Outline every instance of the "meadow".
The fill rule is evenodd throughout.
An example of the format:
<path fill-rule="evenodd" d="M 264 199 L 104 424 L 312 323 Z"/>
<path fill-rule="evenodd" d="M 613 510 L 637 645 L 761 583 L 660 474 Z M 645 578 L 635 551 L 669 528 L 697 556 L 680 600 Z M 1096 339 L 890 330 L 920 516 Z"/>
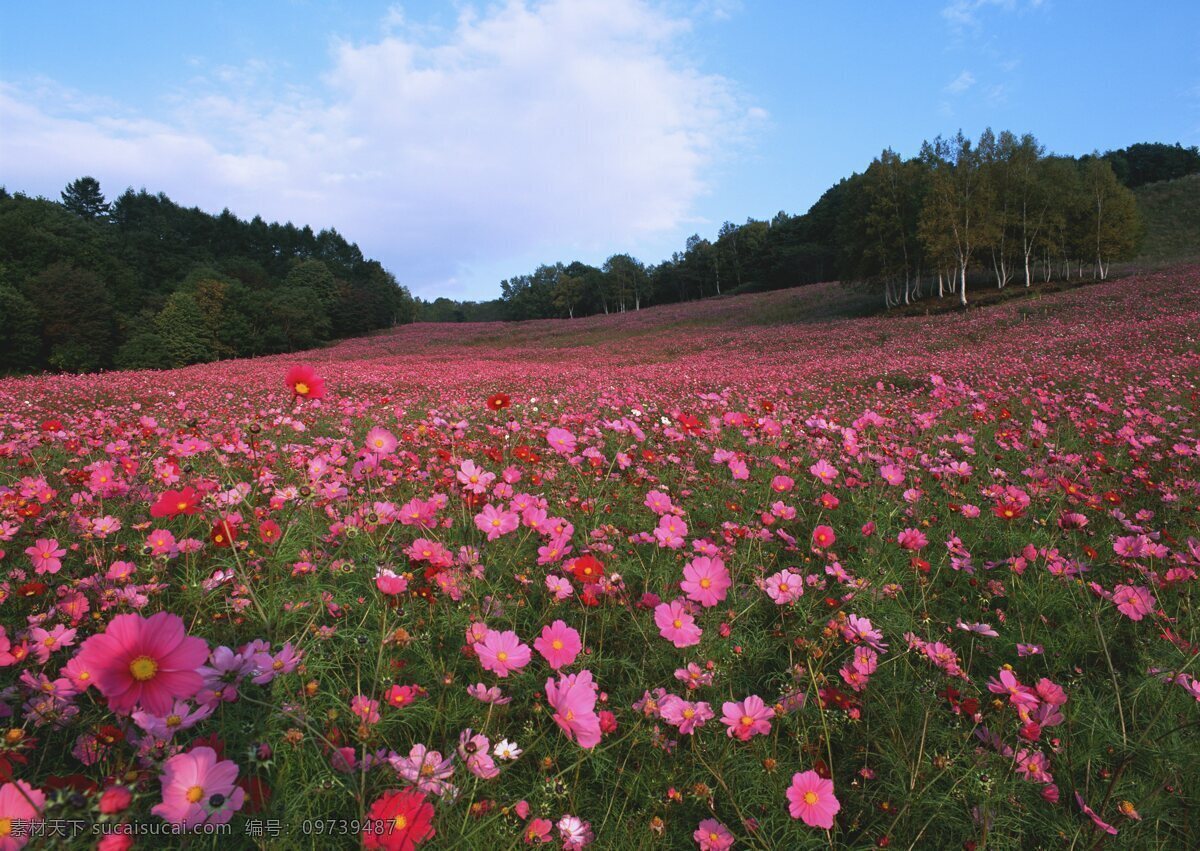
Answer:
<path fill-rule="evenodd" d="M 410 326 L 304 353 L 152 371 L 0 379 L 0 847 L 389 848 L 1162 848 L 1194 847 L 1200 809 L 1200 626 L 1194 614 L 1200 558 L 1200 267 L 1191 265 L 938 317 L 855 316 L 862 299 L 832 284 L 568 321 Z"/>

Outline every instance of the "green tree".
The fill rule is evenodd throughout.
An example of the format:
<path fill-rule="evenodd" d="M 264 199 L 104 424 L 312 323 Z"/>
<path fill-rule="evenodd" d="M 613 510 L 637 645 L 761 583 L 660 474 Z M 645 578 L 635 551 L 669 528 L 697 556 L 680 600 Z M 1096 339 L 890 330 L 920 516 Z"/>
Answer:
<path fill-rule="evenodd" d="M 215 340 L 205 316 L 194 296 L 188 292 L 178 291 L 170 296 L 154 321 L 156 330 L 165 348 L 169 365 L 176 367 L 215 360 Z"/>
<path fill-rule="evenodd" d="M 923 229 L 935 249 L 942 238 L 933 237 L 934 232 L 942 232 L 956 259 L 960 304 L 967 305 L 967 276 L 972 258 L 979 245 L 988 237 L 990 201 L 988 187 L 981 174 L 981 159 L 977 148 L 960 131 L 953 140 L 944 140 L 940 137 L 922 147 L 921 157 L 931 172 L 929 202 L 922 210 Z"/>
<path fill-rule="evenodd" d="M 580 303 L 584 295 L 584 287 L 582 279 L 564 273 L 559 276 L 553 295 L 554 304 L 562 311 L 566 311 L 568 318 L 574 318 L 575 309 Z"/>
<path fill-rule="evenodd" d="M 98 181 L 94 177 L 86 176 L 78 179 L 67 185 L 61 194 L 63 206 L 71 212 L 86 219 L 94 220 L 107 217 L 110 211 L 110 205 L 106 202 Z"/>
<path fill-rule="evenodd" d="M 117 351 L 114 363 L 119 369 L 162 369 L 171 365 L 171 354 L 162 337 L 150 325 L 135 332 Z"/>
<path fill-rule="evenodd" d="M 41 326 L 36 307 L 17 290 L 0 279 L 0 373 L 30 370 L 38 367 L 41 357 Z"/>
<path fill-rule="evenodd" d="M 58 369 L 74 372 L 90 372 L 109 366 L 115 338 L 114 316 L 110 294 L 104 282 L 91 270 L 79 269 L 66 261 L 51 265 L 31 280 L 29 291 L 41 317 L 43 336 L 49 349 L 49 364 Z"/>
<path fill-rule="evenodd" d="M 1088 244 L 1093 251 L 1095 269 L 1101 281 L 1106 279 L 1112 261 L 1131 258 L 1135 253 L 1141 233 L 1141 224 L 1136 199 L 1131 190 L 1120 183 L 1108 162 L 1098 157 L 1093 157 L 1083 164 L 1083 186 L 1086 208 L 1081 220 Z"/>

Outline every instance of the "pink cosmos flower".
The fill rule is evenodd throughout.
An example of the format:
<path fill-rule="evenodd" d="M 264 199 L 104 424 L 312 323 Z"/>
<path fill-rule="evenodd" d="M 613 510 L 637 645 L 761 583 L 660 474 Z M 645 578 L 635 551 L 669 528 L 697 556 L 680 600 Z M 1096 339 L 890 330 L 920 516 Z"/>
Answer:
<path fill-rule="evenodd" d="M 660 518 L 658 525 L 654 531 L 654 536 L 660 547 L 675 549 L 682 547 L 688 531 L 686 523 L 678 517 L 673 515 L 665 515 Z"/>
<path fill-rule="evenodd" d="M 792 818 L 800 819 L 807 825 L 829 830 L 833 828 L 835 814 L 841 809 L 840 804 L 834 794 L 832 781 L 821 777 L 814 771 L 810 770 L 802 773 L 795 773 L 786 794 L 789 804 L 789 812 Z"/>
<path fill-rule="evenodd" d="M 702 633 L 701 627 L 696 626 L 694 617 L 687 611 L 682 601 L 676 600 L 669 603 L 661 603 L 655 607 L 654 618 L 662 637 L 670 641 L 678 648 L 685 648 L 699 643 Z"/>
<path fill-rule="evenodd" d="M 580 634 L 561 620 L 557 620 L 542 629 L 541 635 L 534 641 L 534 647 L 546 660 L 553 669 L 557 670 L 574 662 L 582 647 Z"/>
<path fill-rule="evenodd" d="M 878 469 L 881 476 L 889 485 L 898 486 L 904 482 L 904 474 L 902 468 L 893 464 L 885 464 Z"/>
<path fill-rule="evenodd" d="M 125 614 L 114 617 L 104 632 L 90 637 L 83 643 L 78 654 L 79 662 L 92 673 L 96 687 L 107 699 L 111 709 L 122 714 L 138 707 L 154 715 L 163 715 L 169 712 L 175 699 L 191 697 L 203 686 L 203 679 L 198 670 L 208 658 L 208 646 L 202 638 L 187 636 L 182 618 L 168 612 L 160 612 L 148 618 L 135 614 Z"/>
<path fill-rule="evenodd" d="M 411 748 L 408 756 L 404 757 L 394 754 L 389 758 L 389 763 L 401 778 L 422 792 L 441 796 L 452 791 L 455 787 L 449 781 L 454 772 L 453 757 L 443 759 L 440 752 L 430 750 L 423 744 L 418 743 Z"/>
<path fill-rule="evenodd" d="M 801 597 L 804 593 L 802 577 L 786 568 L 767 578 L 765 585 L 766 592 L 773 602 L 779 605 L 788 605 Z"/>
<path fill-rule="evenodd" d="M 476 642 L 474 648 L 484 669 L 491 671 L 501 677 L 507 677 L 511 671 L 519 670 L 529 663 L 531 656 L 530 648 L 522 643 L 515 632 L 508 630 L 501 632 L 489 628 L 482 641 Z"/>
<path fill-rule="evenodd" d="M 751 695 L 739 702 L 724 702 L 722 706 L 723 712 L 722 723 L 727 726 L 727 735 L 746 742 L 755 735 L 768 735 L 771 729 L 771 720 L 774 716 L 774 710 L 766 705 L 757 695 Z"/>
<path fill-rule="evenodd" d="M 1113 591 L 1112 599 L 1120 612 L 1136 622 L 1140 620 L 1146 615 L 1154 612 L 1154 599 L 1149 589 L 1144 586 L 1132 586 L 1124 584 L 1118 584 Z"/>
<path fill-rule="evenodd" d="M 477 527 L 487 535 L 487 540 L 491 541 L 518 528 L 520 520 L 519 516 L 514 512 L 501 510 L 488 503 L 474 519 Z"/>
<path fill-rule="evenodd" d="M 721 559 L 702 556 L 694 559 L 684 567 L 684 580 L 680 586 L 688 598 L 706 607 L 712 607 L 725 600 L 731 581 L 729 573 Z"/>
<path fill-rule="evenodd" d="M 586 749 L 594 748 L 601 740 L 600 721 L 594 709 L 597 698 L 597 687 L 589 670 L 584 670 L 577 674 L 561 676 L 557 682 L 552 678 L 546 681 L 545 688 L 548 702 L 554 710 L 553 718 L 569 739 Z"/>
<path fill-rule="evenodd" d="M 154 738 L 170 741 L 176 733 L 189 729 L 208 717 L 215 711 L 216 705 L 200 707 L 194 710 L 186 701 L 176 701 L 170 712 L 162 716 L 153 715 L 147 712 L 137 711 L 133 712 L 131 717 L 135 724 Z"/>
<path fill-rule="evenodd" d="M 548 443 L 559 455 L 570 455 L 576 451 L 577 445 L 575 436 L 570 432 L 561 428 L 556 427 L 548 430 L 546 437 Z"/>
<path fill-rule="evenodd" d="M 830 464 L 827 460 L 822 459 L 809 468 L 809 472 L 823 483 L 827 484 L 837 478 L 839 474 L 837 469 Z"/>
<path fill-rule="evenodd" d="M 827 549 L 832 546 L 836 542 L 836 538 L 833 528 L 827 525 L 819 525 L 813 529 L 812 538 L 813 545 L 822 549 Z"/>
<path fill-rule="evenodd" d="M 901 548 L 912 551 L 917 551 L 925 547 L 928 543 L 928 539 L 920 530 L 913 528 L 905 528 L 898 536 L 897 541 Z"/>
<path fill-rule="evenodd" d="M 245 791 L 236 785 L 238 765 L 230 760 L 218 761 L 216 752 L 210 747 L 198 747 L 170 758 L 164 763 L 161 778 L 163 801 L 152 808 L 152 812 L 173 824 L 190 829 L 206 824 L 227 824 L 244 803 Z"/>
<path fill-rule="evenodd" d="M 61 557 L 66 556 L 66 550 L 61 548 L 56 539 L 38 539 L 35 544 L 25 549 L 25 553 L 29 555 L 36 574 L 56 574 L 62 568 Z"/>
<path fill-rule="evenodd" d="M 19 820 L 28 823 L 41 819 L 45 804 L 45 796 L 42 791 L 21 780 L 14 782 L 8 782 L 0 786 L 0 826 L 8 829 L 0 832 L 0 851 L 14 851 L 25 846 L 30 837 L 30 831 L 25 830 L 23 835 L 19 835 L 13 828 L 13 822 Z"/>
<path fill-rule="evenodd" d="M 679 729 L 682 734 L 689 735 L 693 734 L 696 728 L 702 726 L 709 720 L 715 717 L 710 705 L 706 702 L 693 702 L 685 700 L 675 695 L 667 695 L 659 704 L 660 717 L 669 724 Z"/>
<path fill-rule="evenodd" d="M 1076 790 L 1075 795 L 1076 802 L 1084 814 L 1088 816 L 1097 827 L 1109 834 L 1114 836 L 1118 834 L 1118 830 L 1110 824 L 1102 820 L 1096 812 L 1089 806 L 1085 802 L 1081 794 Z"/>
<path fill-rule="evenodd" d="M 364 695 L 357 695 L 351 699 L 350 705 L 352 714 L 359 718 L 364 725 L 374 725 L 381 720 L 379 709 L 380 705 L 378 700 L 372 699 Z"/>
<path fill-rule="evenodd" d="M 52 652 L 62 648 L 71 646 L 75 643 L 76 629 L 69 629 L 61 624 L 57 624 L 49 631 L 39 627 L 35 627 L 30 630 L 31 653 L 39 663 L 44 664 L 49 658 Z"/>
<path fill-rule="evenodd" d="M 381 593 L 391 596 L 402 594 L 408 589 L 408 580 L 403 576 L 397 574 L 390 569 L 379 567 L 375 577 L 375 582 L 376 586 Z"/>
<path fill-rule="evenodd" d="M 366 436 L 366 447 L 369 452 L 383 456 L 390 455 L 398 447 L 398 441 L 394 434 L 385 428 L 377 426 L 371 429 Z"/>
<path fill-rule="evenodd" d="M 734 842 L 734 837 L 730 832 L 727 827 L 715 819 L 710 818 L 701 821 L 693 834 L 693 839 L 697 842 L 699 851 L 726 851 L 732 847 Z"/>
<path fill-rule="evenodd" d="M 461 465 L 456 477 L 465 490 L 471 493 L 480 494 L 484 493 L 489 485 L 496 479 L 495 474 L 480 467 L 471 460 L 465 460 Z"/>

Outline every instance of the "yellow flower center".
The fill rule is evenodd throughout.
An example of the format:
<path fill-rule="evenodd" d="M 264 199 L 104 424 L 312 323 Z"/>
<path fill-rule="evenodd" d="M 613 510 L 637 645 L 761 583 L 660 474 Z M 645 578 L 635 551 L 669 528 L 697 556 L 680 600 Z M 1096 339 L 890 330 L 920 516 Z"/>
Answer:
<path fill-rule="evenodd" d="M 406 816 L 401 814 L 396 816 L 394 819 L 394 826 L 396 830 L 401 831 L 406 829 L 408 825 L 408 820 Z"/>
<path fill-rule="evenodd" d="M 7 817 L 3 818 L 0 818 L 0 837 L 9 836 L 12 832 L 12 819 Z"/>
<path fill-rule="evenodd" d="M 554 639 L 552 642 L 552 649 L 559 650 L 563 649 L 563 642 L 559 639 Z"/>
<path fill-rule="evenodd" d="M 695 716 L 695 710 L 691 708 L 686 708 L 688 709 L 683 710 L 683 717 L 689 719 Z"/>
<path fill-rule="evenodd" d="M 674 628 L 678 629 L 682 627 L 682 621 L 679 619 L 674 619 L 673 624 Z"/>
<path fill-rule="evenodd" d="M 182 511 L 188 507 L 188 503 L 185 501 L 181 501 L 177 503 L 177 510 Z"/>
<path fill-rule="evenodd" d="M 295 385 L 295 392 L 299 395 L 307 395 L 310 391 L 309 384 L 302 382 L 297 382 Z"/>
<path fill-rule="evenodd" d="M 178 726 L 182 723 L 182 717 L 176 714 L 170 714 L 165 720 L 165 725 L 171 728 Z"/>
<path fill-rule="evenodd" d="M 497 659 L 502 662 L 506 661 L 508 657 L 507 652 L 503 651 L 497 652 Z"/>
<path fill-rule="evenodd" d="M 744 726 L 749 726 L 753 724 L 753 718 L 748 715 L 743 715 L 740 719 L 740 723 Z"/>
<path fill-rule="evenodd" d="M 712 583 L 709 578 L 706 577 L 701 579 L 699 583 L 700 587 L 706 589 L 710 587 Z"/>
<path fill-rule="evenodd" d="M 193 803 L 198 803 L 204 796 L 204 789 L 200 786 L 196 785 L 189 788 L 187 791 L 185 796 L 188 802 Z"/>
<path fill-rule="evenodd" d="M 148 656 L 143 655 L 136 658 L 130 663 L 129 670 L 133 678 L 140 682 L 145 682 L 153 678 L 156 674 L 158 669 L 158 665 L 156 661 Z"/>
<path fill-rule="evenodd" d="M 804 803 L 811 806 L 816 804 L 818 800 L 818 795 L 812 791 L 806 791 L 803 796 Z"/>

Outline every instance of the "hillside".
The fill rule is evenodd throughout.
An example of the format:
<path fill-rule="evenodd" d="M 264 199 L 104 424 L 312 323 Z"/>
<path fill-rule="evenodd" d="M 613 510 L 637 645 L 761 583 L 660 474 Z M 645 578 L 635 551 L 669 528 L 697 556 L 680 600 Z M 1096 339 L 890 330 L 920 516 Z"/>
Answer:
<path fill-rule="evenodd" d="M 1200 256 L 1200 174 L 1193 174 L 1179 179 L 1148 184 L 1134 190 L 1143 219 L 1145 234 L 1137 261 L 1154 262 L 1178 260 Z"/>
<path fill-rule="evenodd" d="M 490 847 L 515 851 L 559 830 L 595 838 L 595 848 L 673 849 L 728 835 L 702 848 L 961 847 L 1096 844 L 1102 824 L 1128 848 L 1191 848 L 1197 807 L 1197 517 L 1200 267 L 1193 265 L 940 316 L 850 316 L 862 296 L 833 284 L 571 320 L 409 326 L 307 352 L 160 370 L 0 379 L 0 708 L 9 715 L 0 766 L 26 785 L 0 788 L 0 818 L 70 819 L 94 835 L 115 822 L 162 828 L 177 810 L 230 828 L 219 848 L 262 849 L 252 824 L 278 823 L 281 848 L 397 847 L 416 834 L 428 850 Z M 824 794 L 824 815 L 788 805 Z"/>

